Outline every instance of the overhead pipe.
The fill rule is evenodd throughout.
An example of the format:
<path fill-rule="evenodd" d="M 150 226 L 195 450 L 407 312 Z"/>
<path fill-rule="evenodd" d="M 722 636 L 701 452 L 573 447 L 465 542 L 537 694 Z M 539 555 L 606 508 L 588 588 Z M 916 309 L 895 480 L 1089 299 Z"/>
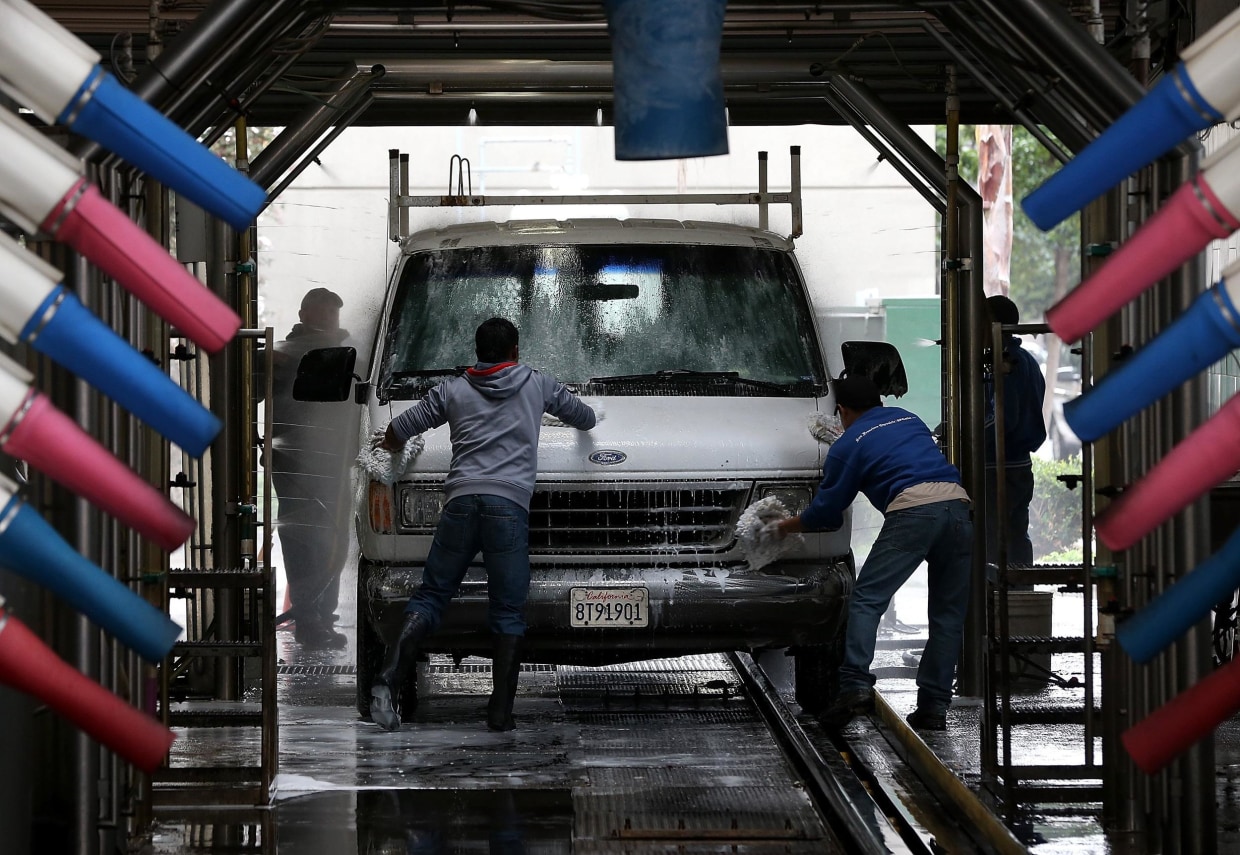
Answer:
<path fill-rule="evenodd" d="M 1023 52 L 1049 70 L 1054 70 L 1066 94 L 1070 93 L 1085 115 L 1098 128 L 1108 125 L 1144 95 L 1144 88 L 1061 5 L 1040 0 L 970 0 L 970 4 L 988 19 L 1002 26 L 1013 43 L 1020 45 Z"/>
<path fill-rule="evenodd" d="M 367 111 L 374 99 L 370 92 L 366 92 L 360 100 L 342 114 L 331 128 L 288 172 L 283 175 L 275 186 L 269 189 L 267 205 L 273 201 L 312 163 L 321 155 L 342 132 L 351 126 Z M 401 207 L 401 212 L 407 217 L 408 209 Z M 406 180 L 404 191 L 406 195 L 408 189 Z"/>
<path fill-rule="evenodd" d="M 364 70 L 359 69 L 333 81 L 332 89 L 305 111 L 269 143 L 251 162 L 250 177 L 261 186 L 268 187 L 275 183 L 306 150 L 313 140 L 317 139 L 330 127 L 339 123 L 342 116 L 366 97 L 373 83 L 384 76 L 385 70 L 383 65 Z"/>
<path fill-rule="evenodd" d="M 1067 104 L 1061 104 L 1047 95 L 1043 81 L 1015 61 L 998 70 L 1008 75 L 1011 81 L 1010 86 L 1029 100 L 1031 116 L 1036 117 L 1035 126 L 1047 126 L 1059 141 L 1071 151 L 1081 150 L 1092 138 L 1081 121 L 1079 112 Z M 992 54 L 996 43 L 1014 55 L 1019 55 L 1019 50 L 1007 40 L 1002 32 L 983 28 L 977 17 L 961 4 L 953 1 L 933 6 L 938 17 L 949 30 L 972 48 L 974 52 L 983 55 Z"/>
<path fill-rule="evenodd" d="M 228 56 L 254 36 L 253 26 L 263 20 L 270 24 L 272 12 L 282 13 L 297 0 L 218 0 L 208 5 L 178 37 L 147 65 L 129 87 L 132 93 L 177 124 L 181 124 L 178 106 L 200 89 L 205 78 Z M 101 149 L 97 143 L 86 142 L 72 146 L 71 150 L 81 159 L 94 159 Z M 257 18 L 251 25 L 250 18 Z"/>
<path fill-rule="evenodd" d="M 1071 156 L 1058 142 L 1044 131 L 1037 120 L 1017 104 L 1016 100 L 996 84 L 993 79 L 993 72 L 979 68 L 964 52 L 936 27 L 929 22 L 923 22 L 923 31 L 951 55 L 955 64 L 962 68 L 1002 106 L 1054 157 L 1061 162 L 1067 162 Z"/>

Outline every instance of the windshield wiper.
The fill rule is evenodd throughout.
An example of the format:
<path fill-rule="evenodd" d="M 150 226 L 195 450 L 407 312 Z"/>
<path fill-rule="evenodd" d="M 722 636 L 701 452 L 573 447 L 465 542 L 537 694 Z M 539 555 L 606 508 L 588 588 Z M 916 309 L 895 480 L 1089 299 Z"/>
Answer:
<path fill-rule="evenodd" d="M 678 369 L 667 369 L 641 374 L 619 375 L 591 378 L 588 382 L 592 384 L 653 382 L 682 381 L 723 380 L 733 382 L 739 379 L 738 373 L 733 371 L 727 372 L 708 372 L 676 368 Z"/>
<path fill-rule="evenodd" d="M 805 378 L 785 383 L 742 377 L 736 371 L 699 371 L 688 369 L 665 369 L 643 374 L 619 375 L 591 378 L 587 384 L 597 386 L 632 384 L 637 385 L 644 384 L 649 385 L 691 383 L 704 383 L 708 385 L 737 386 L 788 393 L 795 390 L 817 388 L 817 384 L 812 380 Z"/>
<path fill-rule="evenodd" d="M 451 368 L 440 368 L 413 370 L 394 371 L 389 376 L 389 380 L 395 380 L 419 377 L 428 377 L 452 375 L 459 376 L 463 374 L 470 366 L 456 366 Z"/>

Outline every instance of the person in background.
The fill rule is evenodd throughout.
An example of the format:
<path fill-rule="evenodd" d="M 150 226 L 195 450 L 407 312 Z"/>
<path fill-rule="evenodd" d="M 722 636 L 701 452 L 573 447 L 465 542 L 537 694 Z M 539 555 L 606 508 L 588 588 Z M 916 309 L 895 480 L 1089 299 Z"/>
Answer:
<path fill-rule="evenodd" d="M 519 363 L 519 330 L 507 319 L 491 317 L 477 328 L 475 335 L 476 364 L 462 375 L 434 386 L 420 402 L 393 418 L 379 443 L 387 451 L 399 451 L 410 438 L 446 423 L 451 431 L 452 459 L 444 487 L 446 501 L 417 591 L 410 597 L 397 641 L 388 648 L 385 663 L 371 689 L 371 718 L 385 730 L 398 731 L 401 718 L 399 693 L 423 640 L 438 626 L 444 609 L 456 594 L 472 560 L 481 551 L 486 569 L 489 598 L 489 627 L 494 637 L 493 690 L 488 703 L 487 724 L 492 731 L 508 731 L 516 728 L 512 713 L 520 666 L 520 649 L 526 628 L 524 608 L 530 582 L 528 509 L 536 481 L 538 444 L 543 414 L 548 412 L 567 425 L 585 431 L 594 428 L 597 414 L 557 380 Z"/>
<path fill-rule="evenodd" d="M 830 447 L 823 466 L 823 478 L 810 505 L 799 515 L 769 524 L 770 535 L 781 538 L 791 532 L 835 529 L 843 525 L 843 513 L 861 491 L 884 516 L 883 526 L 857 577 L 849 603 L 844 655 L 839 671 L 839 688 L 836 697 L 819 718 L 824 727 L 837 732 L 857 714 L 873 711 L 875 676 L 870 672 L 880 621 L 891 599 L 924 560 L 928 565 L 928 638 L 917 672 L 917 707 L 906 719 L 915 729 L 944 730 L 969 601 L 973 533 L 970 500 L 957 471 L 942 455 L 926 425 L 913 412 L 883 405 L 877 386 L 866 376 L 854 376 L 834 381 L 834 394 L 844 433 Z"/>
<path fill-rule="evenodd" d="M 349 333 L 340 327 L 341 297 L 322 287 L 309 290 L 301 301 L 298 324 L 274 346 L 272 386 L 273 392 L 272 480 L 278 503 L 275 525 L 281 544 L 296 642 L 309 649 L 341 649 L 347 645 L 347 637 L 334 629 L 341 574 L 348 554 L 349 495 L 353 457 L 348 450 L 356 447 L 357 419 L 351 408 L 294 400 L 292 391 L 301 357 L 311 349 L 343 345 Z"/>
<path fill-rule="evenodd" d="M 987 513 L 987 563 L 993 565 L 998 563 L 999 531 L 1005 532 L 1008 565 L 1033 565 L 1033 544 L 1029 535 L 1029 508 L 1033 498 L 1034 480 L 1031 456 L 1046 440 L 1047 432 L 1042 410 L 1045 393 L 1045 379 L 1036 358 L 1022 347 L 1015 334 L 1004 333 L 1001 365 L 1003 400 L 1004 459 L 1001 466 L 997 460 L 996 420 L 994 377 L 989 377 L 986 386 L 986 448 L 987 508 L 996 508 L 999 471 L 1002 470 L 1005 488 L 1005 513 Z M 991 321 L 1006 325 L 1019 324 L 1019 309 L 1007 296 L 996 295 L 988 298 L 987 307 Z"/>

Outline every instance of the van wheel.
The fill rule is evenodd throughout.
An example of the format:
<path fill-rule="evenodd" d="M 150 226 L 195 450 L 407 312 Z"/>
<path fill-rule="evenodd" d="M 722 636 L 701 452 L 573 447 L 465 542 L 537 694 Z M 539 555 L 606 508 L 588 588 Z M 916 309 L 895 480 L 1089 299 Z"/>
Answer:
<path fill-rule="evenodd" d="M 838 668 L 843 658 L 843 633 L 832 642 L 824 645 L 816 645 L 797 648 L 794 655 L 795 700 L 804 712 L 811 715 L 816 715 L 825 709 L 838 690 Z"/>

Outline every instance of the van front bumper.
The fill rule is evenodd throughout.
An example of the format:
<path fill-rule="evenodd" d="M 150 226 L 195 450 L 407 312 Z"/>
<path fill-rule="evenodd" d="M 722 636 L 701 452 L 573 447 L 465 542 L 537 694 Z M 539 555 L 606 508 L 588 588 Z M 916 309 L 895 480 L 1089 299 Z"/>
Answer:
<path fill-rule="evenodd" d="M 525 613 L 527 624 L 525 655 L 532 660 L 556 664 L 602 665 L 643 659 L 738 650 L 754 650 L 827 644 L 843 629 L 854 577 L 851 556 L 841 556 L 829 562 L 780 562 L 756 573 L 745 565 L 713 566 L 708 564 L 663 568 L 534 566 Z M 442 623 L 422 647 L 427 652 L 489 656 L 491 647 L 487 626 L 487 598 L 485 570 L 471 566 L 459 593 L 442 615 Z M 421 582 L 422 567 L 386 565 L 363 560 L 359 566 L 359 615 L 387 644 L 396 636 L 408 599 Z M 643 627 L 572 627 L 570 593 L 573 588 L 626 590 L 644 586 L 648 595 L 648 624 Z"/>

